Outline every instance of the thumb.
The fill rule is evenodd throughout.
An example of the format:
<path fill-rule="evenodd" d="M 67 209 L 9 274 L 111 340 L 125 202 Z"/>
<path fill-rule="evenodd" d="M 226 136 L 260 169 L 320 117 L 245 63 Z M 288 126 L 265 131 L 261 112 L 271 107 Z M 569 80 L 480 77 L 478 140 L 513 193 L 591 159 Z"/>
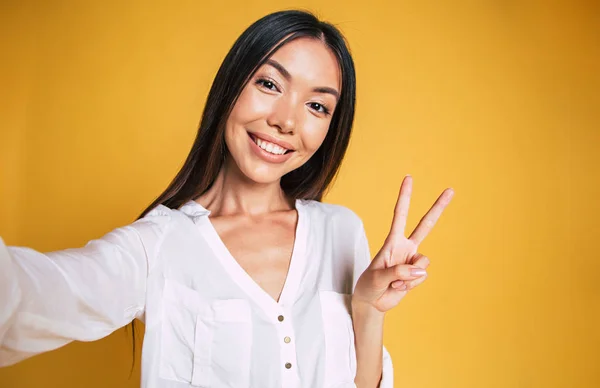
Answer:
<path fill-rule="evenodd" d="M 426 275 L 426 270 L 415 265 L 405 264 L 399 264 L 394 266 L 387 268 L 376 270 L 377 273 L 376 276 L 381 283 L 389 284 L 397 280 L 403 280 L 408 281 L 416 279 Z"/>

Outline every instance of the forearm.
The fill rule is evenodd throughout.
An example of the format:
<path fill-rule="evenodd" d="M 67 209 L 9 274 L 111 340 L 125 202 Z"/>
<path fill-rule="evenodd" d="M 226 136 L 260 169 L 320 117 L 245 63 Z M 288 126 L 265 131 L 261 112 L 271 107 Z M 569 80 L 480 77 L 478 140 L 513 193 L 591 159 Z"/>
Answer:
<path fill-rule="evenodd" d="M 118 228 L 99 239 L 92 240 L 83 247 L 45 253 L 26 247 L 6 246 L 0 241 L 0 320 L 0 367 L 14 364 L 32 356 L 61 347 L 74 340 L 91 341 L 104 337 L 131 321 L 144 306 L 147 265 L 146 254 L 138 233 L 132 227 Z"/>
<path fill-rule="evenodd" d="M 371 306 L 352 301 L 352 311 L 355 339 L 355 343 L 357 362 L 357 371 L 355 381 L 357 388 L 373 388 L 378 387 L 382 374 L 383 325 L 384 319 L 384 314 Z"/>

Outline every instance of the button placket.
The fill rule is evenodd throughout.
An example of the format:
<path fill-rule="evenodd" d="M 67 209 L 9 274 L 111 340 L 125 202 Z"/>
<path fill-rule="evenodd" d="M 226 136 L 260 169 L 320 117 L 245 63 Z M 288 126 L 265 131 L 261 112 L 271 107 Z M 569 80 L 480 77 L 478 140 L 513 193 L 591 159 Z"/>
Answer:
<path fill-rule="evenodd" d="M 283 313 L 276 317 L 277 334 L 279 339 L 281 359 L 282 377 L 284 383 L 284 387 L 295 387 L 299 381 L 296 367 L 297 363 L 295 343 L 294 339 L 295 335 L 293 328 L 291 317 L 289 314 Z"/>

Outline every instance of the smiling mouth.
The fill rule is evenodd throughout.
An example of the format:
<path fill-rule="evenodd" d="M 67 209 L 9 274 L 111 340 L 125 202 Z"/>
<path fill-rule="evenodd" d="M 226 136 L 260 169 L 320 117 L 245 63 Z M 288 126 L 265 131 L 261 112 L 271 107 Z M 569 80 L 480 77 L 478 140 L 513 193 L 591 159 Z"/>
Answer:
<path fill-rule="evenodd" d="M 256 145 L 265 151 L 270 153 L 274 155 L 282 155 L 287 154 L 294 151 L 282 147 L 276 144 L 269 142 L 258 137 L 248 132 L 249 137 L 253 140 Z"/>

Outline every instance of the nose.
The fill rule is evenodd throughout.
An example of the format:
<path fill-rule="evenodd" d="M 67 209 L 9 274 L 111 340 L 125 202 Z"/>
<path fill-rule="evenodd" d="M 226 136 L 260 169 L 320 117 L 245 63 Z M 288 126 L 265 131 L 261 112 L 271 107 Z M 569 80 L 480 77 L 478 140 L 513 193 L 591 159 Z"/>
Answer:
<path fill-rule="evenodd" d="M 267 123 L 271 126 L 277 128 L 280 133 L 293 133 L 296 128 L 297 122 L 297 99 L 292 96 L 281 96 L 273 106 L 272 111 L 267 118 Z"/>

